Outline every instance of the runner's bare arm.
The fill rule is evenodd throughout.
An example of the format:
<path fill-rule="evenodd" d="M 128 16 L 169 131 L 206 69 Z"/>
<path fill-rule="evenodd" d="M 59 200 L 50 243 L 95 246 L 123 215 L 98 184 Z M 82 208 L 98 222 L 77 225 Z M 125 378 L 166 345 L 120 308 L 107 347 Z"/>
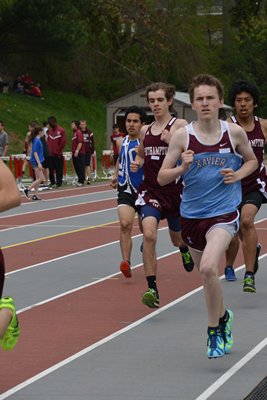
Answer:
<path fill-rule="evenodd" d="M 169 145 L 168 151 L 158 175 L 158 183 L 162 186 L 174 181 L 178 177 L 182 175 L 188 170 L 193 160 L 194 151 L 189 150 L 185 150 L 186 140 L 186 133 L 184 128 L 181 128 L 174 132 Z M 177 163 L 180 158 L 182 159 L 182 164 L 177 167 Z"/>
<path fill-rule="evenodd" d="M 119 166 L 119 156 L 117 160 L 112 178 L 110 182 L 110 186 L 113 188 L 116 188 L 117 186 L 117 182 Z M 121 149 L 123 141 L 124 138 L 121 138 L 116 141 L 116 146 L 118 150 L 118 154 L 120 154 Z"/>
<path fill-rule="evenodd" d="M 174 132 L 188 124 L 186 120 L 182 119 L 177 119 L 171 127 L 171 129 L 169 130 L 165 129 L 162 131 L 161 138 L 165 143 L 169 144 L 172 136 Z"/>
<path fill-rule="evenodd" d="M 265 137 L 265 143 L 267 143 L 267 119 L 263 119 L 261 118 L 259 119 L 262 131 Z"/>
<path fill-rule="evenodd" d="M 0 161 L 0 210 L 1 212 L 12 208 L 20 205 L 21 201 L 21 197 L 14 177 L 9 169 L 1 159 Z"/>
<path fill-rule="evenodd" d="M 144 155 L 144 144 L 143 146 L 144 137 L 148 127 L 148 125 L 146 125 L 142 127 L 140 133 L 140 144 L 137 149 L 137 154 L 135 160 L 131 163 L 130 168 L 131 172 L 137 172 L 141 165 L 142 166 L 144 162 L 145 153 Z"/>
<path fill-rule="evenodd" d="M 224 177 L 224 182 L 228 184 L 229 183 L 233 183 L 242 179 L 249 175 L 256 170 L 258 166 L 258 162 L 248 140 L 247 135 L 243 128 L 236 124 L 229 124 L 232 140 L 237 152 L 243 156 L 244 163 L 239 170 L 235 171 L 229 168 L 225 169 L 222 169 L 222 174 Z"/>

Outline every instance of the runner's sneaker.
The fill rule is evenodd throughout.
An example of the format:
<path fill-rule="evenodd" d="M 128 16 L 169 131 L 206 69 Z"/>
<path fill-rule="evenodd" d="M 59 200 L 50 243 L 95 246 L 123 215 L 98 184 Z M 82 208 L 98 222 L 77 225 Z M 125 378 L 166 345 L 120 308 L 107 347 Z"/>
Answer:
<path fill-rule="evenodd" d="M 234 269 L 232 266 L 227 266 L 225 269 L 225 279 L 228 281 L 235 281 L 237 280 Z"/>
<path fill-rule="evenodd" d="M 233 344 L 233 336 L 231 331 L 232 327 L 233 319 L 234 315 L 232 311 L 228 309 L 227 311 L 228 313 L 228 321 L 225 323 L 220 325 L 221 329 L 221 333 L 224 341 L 224 344 L 225 354 L 229 354 L 231 351 Z"/>
<path fill-rule="evenodd" d="M 33 195 L 32 198 L 33 201 L 43 200 L 41 198 L 36 195 Z"/>
<path fill-rule="evenodd" d="M 131 278 L 132 276 L 130 263 L 124 260 L 123 260 L 120 265 L 120 270 L 125 277 L 127 278 Z"/>
<path fill-rule="evenodd" d="M 255 280 L 254 275 L 246 274 L 245 274 L 244 280 L 243 291 L 245 292 L 256 293 Z"/>
<path fill-rule="evenodd" d="M 18 319 L 16 315 L 16 310 L 13 299 L 10 297 L 5 297 L 0 300 L 0 310 L 6 308 L 11 310 L 13 315 L 11 320 L 2 339 L 0 339 L 0 344 L 3 349 L 7 351 L 13 349 L 15 346 L 18 340 L 20 332 L 19 328 Z"/>
<path fill-rule="evenodd" d="M 25 188 L 23 191 L 23 192 L 25 196 L 25 197 L 29 199 L 29 189 Z"/>
<path fill-rule="evenodd" d="M 181 253 L 183 264 L 184 267 L 187 272 L 191 272 L 193 270 L 194 266 L 194 262 L 192 258 L 191 254 L 188 250 L 187 252 L 181 252 Z"/>
<path fill-rule="evenodd" d="M 159 306 L 159 297 L 157 291 L 151 288 L 147 288 L 149 289 L 143 294 L 142 299 L 142 303 L 146 305 L 150 308 L 158 308 Z"/>
<path fill-rule="evenodd" d="M 207 350 L 207 354 L 208 358 L 217 358 L 221 357 L 225 355 L 224 341 L 222 336 L 220 332 L 215 329 L 211 328 L 208 328 L 208 335 L 207 346 L 208 346 Z"/>
<path fill-rule="evenodd" d="M 258 270 L 259 267 L 258 258 L 261 251 L 262 246 L 260 246 L 262 245 L 258 243 L 257 245 L 256 252 L 256 256 L 254 266 L 254 274 L 256 274 Z"/>

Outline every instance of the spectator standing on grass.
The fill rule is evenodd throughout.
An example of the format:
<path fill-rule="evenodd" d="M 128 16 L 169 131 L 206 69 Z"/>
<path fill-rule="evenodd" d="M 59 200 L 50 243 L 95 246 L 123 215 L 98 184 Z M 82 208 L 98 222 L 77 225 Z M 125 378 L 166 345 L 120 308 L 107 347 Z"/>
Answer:
<path fill-rule="evenodd" d="M 35 127 L 38 127 L 38 123 L 35 121 L 31 121 L 29 125 L 28 126 L 28 131 L 26 134 L 24 144 L 24 149 L 23 153 L 24 153 L 26 157 L 25 157 L 22 168 L 22 179 L 24 176 L 27 165 L 31 164 L 30 163 L 29 160 L 31 153 L 31 149 L 32 143 L 30 139 L 34 130 Z"/>
<path fill-rule="evenodd" d="M 113 126 L 113 131 L 111 135 L 111 150 L 113 155 L 113 159 L 114 165 L 115 167 L 118 158 L 119 156 L 117 145 L 117 140 L 119 140 L 124 137 L 125 137 L 125 134 L 119 131 L 119 125 L 115 124 Z"/>
<path fill-rule="evenodd" d="M 31 135 L 30 140 L 32 144 L 30 159 L 30 162 L 35 174 L 36 179 L 33 181 L 29 187 L 24 189 L 24 193 L 27 198 L 30 198 L 29 193 L 34 188 L 34 194 L 31 199 L 35 201 L 42 199 L 38 195 L 38 190 L 41 183 L 44 179 L 43 168 L 42 164 L 44 160 L 43 147 L 41 139 L 44 134 L 42 127 L 38 126 L 39 127 L 35 127 Z"/>
<path fill-rule="evenodd" d="M 72 121 L 71 126 L 73 132 L 72 143 L 72 159 L 76 174 L 77 174 L 78 180 L 78 181 L 74 183 L 77 187 L 83 186 L 85 178 L 85 153 L 84 136 L 80 129 L 79 128 L 79 121 Z"/>
<path fill-rule="evenodd" d="M 63 168 L 64 164 L 63 151 L 65 147 L 66 143 L 66 134 L 64 129 L 58 124 L 56 118 L 53 116 L 51 116 L 47 119 L 49 128 L 47 132 L 47 140 L 48 148 L 50 153 L 49 160 L 49 173 L 50 185 L 52 186 L 56 185 L 58 188 L 62 186 L 63 178 Z"/>
<path fill-rule="evenodd" d="M 4 123 L 3 121 L 0 121 L 0 157 L 3 157 L 7 156 L 8 145 L 9 143 L 9 138 L 7 133 L 4 128 L 5 128 Z"/>
<path fill-rule="evenodd" d="M 48 185 L 49 183 L 49 161 L 50 153 L 47 142 L 47 133 L 46 133 L 48 129 L 47 127 L 47 123 L 46 120 L 43 124 L 43 134 L 41 138 L 43 149 L 44 160 L 42 163 L 42 164 L 44 171 L 44 184 Z"/>
<path fill-rule="evenodd" d="M 92 131 L 87 127 L 87 121 L 85 120 L 81 120 L 79 125 L 80 129 L 83 134 L 84 138 L 85 152 L 85 172 L 86 180 L 87 184 L 90 184 L 91 168 L 91 162 L 92 154 L 93 156 L 95 150 L 94 145 L 94 135 Z"/>

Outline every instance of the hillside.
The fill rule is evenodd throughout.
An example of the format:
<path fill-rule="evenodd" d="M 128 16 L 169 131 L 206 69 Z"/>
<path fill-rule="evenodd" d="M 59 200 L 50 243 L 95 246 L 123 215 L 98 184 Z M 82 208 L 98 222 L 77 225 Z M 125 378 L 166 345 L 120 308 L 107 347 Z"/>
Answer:
<path fill-rule="evenodd" d="M 41 124 L 51 115 L 55 116 L 59 124 L 66 130 L 67 138 L 67 142 L 66 151 L 69 151 L 71 147 L 71 139 L 72 133 L 70 127 L 71 120 L 85 119 L 94 133 L 96 147 L 98 158 L 105 147 L 106 149 L 106 112 L 104 102 L 90 100 L 83 96 L 76 95 L 71 93 L 62 93 L 48 90 L 44 92 L 44 100 L 20 94 L 12 93 L 4 94 L 0 93 L 0 120 L 4 121 L 6 130 L 9 134 L 10 145 L 9 146 L 9 154 L 22 153 L 24 146 L 24 140 L 28 127 L 30 121 L 35 120 Z"/>

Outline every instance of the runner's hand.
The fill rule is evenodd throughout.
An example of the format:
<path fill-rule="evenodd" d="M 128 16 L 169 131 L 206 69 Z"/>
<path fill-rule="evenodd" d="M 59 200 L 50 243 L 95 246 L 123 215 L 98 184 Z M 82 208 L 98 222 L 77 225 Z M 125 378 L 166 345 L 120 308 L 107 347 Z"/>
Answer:
<path fill-rule="evenodd" d="M 117 177 L 112 177 L 111 181 L 110 182 L 110 186 L 115 189 L 117 188 Z"/>
<path fill-rule="evenodd" d="M 238 179 L 237 179 L 235 171 L 229 168 L 226 168 L 221 170 L 222 176 L 223 174 L 224 183 L 227 184 L 235 183 Z"/>
<path fill-rule="evenodd" d="M 194 156 L 194 152 L 191 150 L 187 150 L 181 154 L 182 161 L 182 165 L 184 169 L 184 172 L 188 171 L 188 168 L 189 170 L 191 164 L 193 161 Z"/>

